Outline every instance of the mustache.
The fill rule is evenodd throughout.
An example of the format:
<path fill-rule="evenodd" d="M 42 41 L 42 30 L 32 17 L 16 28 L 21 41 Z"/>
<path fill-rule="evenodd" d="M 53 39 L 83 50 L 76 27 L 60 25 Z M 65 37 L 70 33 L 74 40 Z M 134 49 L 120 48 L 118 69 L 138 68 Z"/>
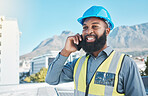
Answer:
<path fill-rule="evenodd" d="M 98 38 L 98 36 L 94 34 L 86 34 L 84 37 L 85 40 L 87 37 L 88 36 L 95 36 L 93 37 Z"/>

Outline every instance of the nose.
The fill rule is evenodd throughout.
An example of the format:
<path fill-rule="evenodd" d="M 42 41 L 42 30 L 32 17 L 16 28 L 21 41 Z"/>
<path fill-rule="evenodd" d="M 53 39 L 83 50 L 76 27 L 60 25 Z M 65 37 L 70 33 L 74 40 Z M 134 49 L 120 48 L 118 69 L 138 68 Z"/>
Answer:
<path fill-rule="evenodd" d="M 88 29 L 86 32 L 88 34 L 92 34 L 93 33 L 93 29 L 89 28 Z"/>

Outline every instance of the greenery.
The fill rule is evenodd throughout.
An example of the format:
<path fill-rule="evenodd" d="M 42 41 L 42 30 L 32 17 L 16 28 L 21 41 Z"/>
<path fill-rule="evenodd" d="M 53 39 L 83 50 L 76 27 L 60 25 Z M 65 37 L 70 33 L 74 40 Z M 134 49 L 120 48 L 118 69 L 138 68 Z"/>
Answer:
<path fill-rule="evenodd" d="M 148 56 L 146 61 L 145 62 L 146 68 L 143 72 L 143 70 L 140 70 L 141 77 L 142 76 L 148 76 Z"/>
<path fill-rule="evenodd" d="M 145 62 L 146 66 L 145 73 L 148 77 L 148 58 L 147 56 L 147 61 Z"/>
<path fill-rule="evenodd" d="M 140 69 L 140 74 L 141 76 L 145 76 L 145 71 L 144 71 Z"/>
<path fill-rule="evenodd" d="M 30 76 L 25 78 L 24 81 L 29 82 L 45 82 L 45 79 L 47 72 L 48 69 L 43 67 L 44 68 L 41 68 L 39 72 L 35 74 L 30 75 Z"/>
<path fill-rule="evenodd" d="M 20 74 L 19 72 L 20 83 L 24 83 L 24 79 L 31 74 L 29 73 L 31 72 L 21 72 Z"/>

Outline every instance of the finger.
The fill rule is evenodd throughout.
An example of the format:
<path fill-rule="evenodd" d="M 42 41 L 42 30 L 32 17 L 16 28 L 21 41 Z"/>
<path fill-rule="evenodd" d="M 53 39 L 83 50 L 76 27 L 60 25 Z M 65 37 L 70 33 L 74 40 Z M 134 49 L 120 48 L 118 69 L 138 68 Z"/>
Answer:
<path fill-rule="evenodd" d="M 78 45 L 79 43 L 79 38 L 77 34 L 75 37 L 76 44 Z"/>
<path fill-rule="evenodd" d="M 72 43 L 76 44 L 75 36 L 69 36 L 68 39 L 69 43 L 70 41 L 72 45 Z"/>
<path fill-rule="evenodd" d="M 79 41 L 82 41 L 82 38 L 80 34 L 78 32 L 77 35 L 79 39 Z"/>
<path fill-rule="evenodd" d="M 78 43 L 76 41 L 76 37 L 74 35 L 72 38 L 74 44 Z"/>

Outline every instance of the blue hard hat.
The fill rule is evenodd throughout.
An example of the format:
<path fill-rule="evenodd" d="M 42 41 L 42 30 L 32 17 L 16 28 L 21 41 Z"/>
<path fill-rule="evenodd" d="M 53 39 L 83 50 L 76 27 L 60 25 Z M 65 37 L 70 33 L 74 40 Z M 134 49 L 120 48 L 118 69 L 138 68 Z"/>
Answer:
<path fill-rule="evenodd" d="M 83 25 L 83 22 L 85 18 L 92 17 L 96 17 L 103 18 L 103 19 L 107 21 L 104 21 L 108 24 L 110 29 L 112 30 L 114 27 L 114 25 L 111 19 L 111 17 L 109 13 L 104 7 L 100 6 L 93 6 L 91 7 L 87 10 L 85 12 L 82 17 L 81 17 L 77 19 L 79 23 Z"/>

